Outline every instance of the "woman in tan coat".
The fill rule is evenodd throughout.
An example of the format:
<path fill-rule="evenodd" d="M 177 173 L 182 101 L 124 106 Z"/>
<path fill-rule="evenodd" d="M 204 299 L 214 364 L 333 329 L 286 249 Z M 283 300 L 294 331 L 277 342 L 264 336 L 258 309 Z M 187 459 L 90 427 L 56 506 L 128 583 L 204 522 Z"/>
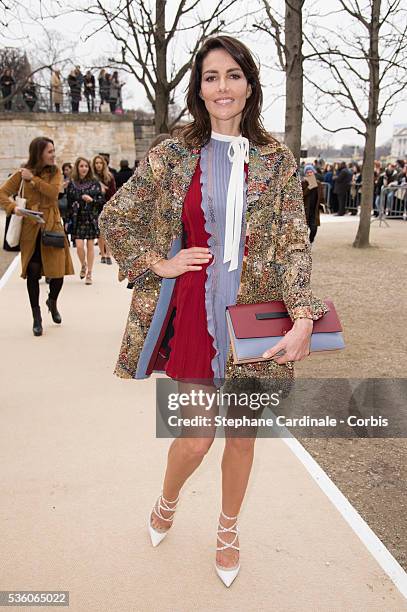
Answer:
<path fill-rule="evenodd" d="M 43 213 L 44 224 L 40 225 L 36 220 L 27 217 L 23 218 L 20 242 L 22 269 L 21 277 L 27 280 L 27 287 L 34 320 L 33 332 L 36 337 L 42 335 L 42 322 L 39 304 L 39 280 L 43 274 L 50 278 L 49 295 L 46 303 L 55 323 L 61 323 L 61 317 L 57 309 L 57 299 L 63 284 L 64 275 L 75 274 L 69 251 L 69 245 L 62 226 L 58 203 L 58 196 L 62 183 L 62 174 L 55 164 L 55 152 L 53 140 L 45 137 L 37 137 L 30 143 L 28 162 L 8 179 L 0 188 L 0 204 L 7 213 L 21 215 L 21 210 L 10 197 L 18 193 L 22 181 L 24 181 L 23 196 L 26 200 L 26 208 Z M 64 236 L 65 248 L 43 246 L 41 228 L 48 231 L 59 232 Z"/>
<path fill-rule="evenodd" d="M 55 107 L 55 112 L 60 112 L 60 108 L 63 103 L 63 86 L 61 74 L 59 70 L 52 71 L 51 82 L 52 101 Z"/>

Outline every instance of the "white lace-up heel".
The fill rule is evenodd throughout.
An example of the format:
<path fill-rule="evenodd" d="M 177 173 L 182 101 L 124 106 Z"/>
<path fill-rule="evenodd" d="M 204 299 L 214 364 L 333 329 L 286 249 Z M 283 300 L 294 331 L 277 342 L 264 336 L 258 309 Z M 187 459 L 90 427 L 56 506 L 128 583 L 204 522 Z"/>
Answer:
<path fill-rule="evenodd" d="M 173 521 L 177 503 L 179 499 L 179 495 L 175 500 L 171 501 L 164 498 L 162 493 L 158 498 L 152 510 L 160 519 L 168 522 L 172 524 L 172 520 Z M 148 527 L 152 544 L 155 547 L 163 540 L 168 533 L 169 529 L 158 529 L 154 528 L 151 524 L 151 512 L 148 521 Z M 169 518 L 165 517 L 160 513 L 164 510 L 173 513 Z M 168 506 L 168 504 L 176 504 L 172 507 Z"/>
<path fill-rule="evenodd" d="M 235 520 L 234 524 L 229 527 L 225 527 L 219 520 L 218 527 L 218 539 L 224 546 L 217 546 L 217 551 L 223 550 L 230 548 L 240 551 L 240 547 L 234 544 L 238 537 L 237 516 L 233 517 L 226 516 L 222 510 L 221 515 L 228 520 Z M 240 569 L 240 563 L 238 562 L 236 566 L 230 567 L 226 567 L 219 565 L 216 561 L 215 565 L 217 573 L 224 584 L 228 587 L 230 586 L 236 577 Z M 235 535 L 233 539 L 230 543 L 224 541 L 219 535 L 219 533 L 234 533 Z"/>

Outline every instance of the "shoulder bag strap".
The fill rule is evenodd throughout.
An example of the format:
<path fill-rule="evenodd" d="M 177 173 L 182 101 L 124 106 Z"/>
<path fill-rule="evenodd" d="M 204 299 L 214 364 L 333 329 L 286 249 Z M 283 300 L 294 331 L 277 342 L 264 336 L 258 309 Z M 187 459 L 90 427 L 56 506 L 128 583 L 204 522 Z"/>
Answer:
<path fill-rule="evenodd" d="M 18 194 L 19 197 L 24 198 L 24 182 L 25 182 L 23 178 L 21 178 L 21 181 L 19 189 Z"/>

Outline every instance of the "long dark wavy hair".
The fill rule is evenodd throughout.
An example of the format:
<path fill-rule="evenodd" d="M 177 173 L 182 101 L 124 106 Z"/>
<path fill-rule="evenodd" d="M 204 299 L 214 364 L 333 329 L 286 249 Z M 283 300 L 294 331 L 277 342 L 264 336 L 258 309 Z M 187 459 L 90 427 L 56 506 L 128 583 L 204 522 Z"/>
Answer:
<path fill-rule="evenodd" d="M 246 102 L 243 112 L 240 126 L 242 135 L 246 137 L 254 144 L 260 145 L 277 142 L 264 128 L 261 118 L 261 112 L 263 97 L 258 68 L 250 51 L 241 41 L 229 36 L 221 35 L 208 38 L 196 54 L 191 70 L 190 79 L 186 99 L 188 109 L 194 120 L 184 127 L 177 130 L 176 135 L 182 139 L 187 145 L 200 147 L 209 141 L 211 133 L 211 126 L 210 117 L 204 102 L 200 96 L 203 60 L 209 52 L 215 49 L 223 49 L 230 54 L 240 67 L 252 89 L 252 93 Z"/>
<path fill-rule="evenodd" d="M 24 167 L 30 169 L 34 175 L 39 176 L 43 171 L 47 171 L 53 177 L 57 171 L 57 165 L 50 165 L 44 166 L 42 160 L 42 155 L 45 149 L 50 142 L 54 147 L 54 141 L 48 137 L 40 136 L 42 137 L 37 137 L 32 140 L 29 146 L 29 158 L 27 162 Z"/>

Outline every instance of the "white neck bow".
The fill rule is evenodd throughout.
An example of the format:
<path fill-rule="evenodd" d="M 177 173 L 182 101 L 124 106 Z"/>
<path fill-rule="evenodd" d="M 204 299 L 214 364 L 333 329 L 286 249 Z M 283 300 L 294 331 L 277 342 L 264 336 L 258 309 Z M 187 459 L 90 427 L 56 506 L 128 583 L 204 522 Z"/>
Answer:
<path fill-rule="evenodd" d="M 211 134 L 217 139 L 230 141 L 228 152 L 228 157 L 232 165 L 227 195 L 225 233 L 224 256 L 223 263 L 230 261 L 228 272 L 237 269 L 239 261 L 239 254 L 243 212 L 244 165 L 249 162 L 249 142 L 247 138 L 242 136 L 235 137 L 225 136 L 215 133 Z"/>

